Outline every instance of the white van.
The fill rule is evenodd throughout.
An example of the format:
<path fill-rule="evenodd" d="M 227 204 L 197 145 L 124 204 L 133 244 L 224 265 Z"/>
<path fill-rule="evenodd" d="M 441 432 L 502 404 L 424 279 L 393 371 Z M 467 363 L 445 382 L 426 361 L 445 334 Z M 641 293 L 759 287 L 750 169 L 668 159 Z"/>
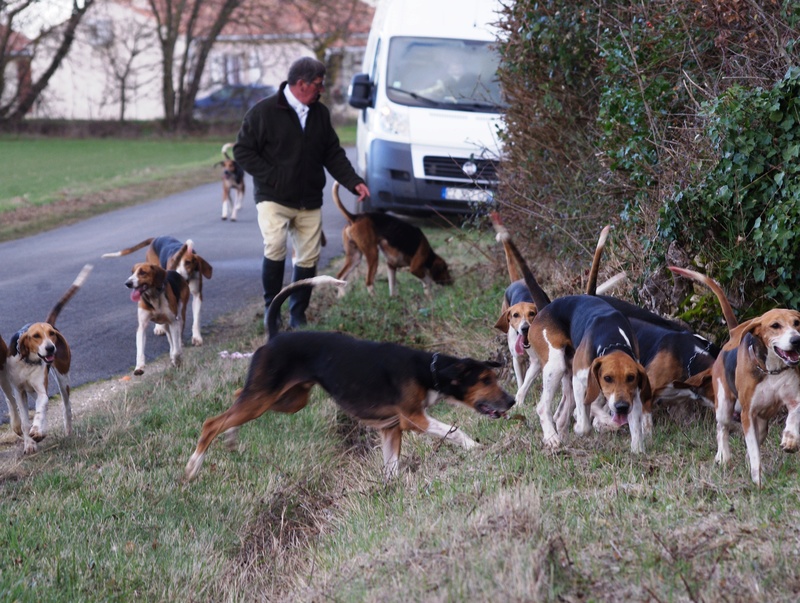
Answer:
<path fill-rule="evenodd" d="M 497 182 L 497 166 L 500 155 L 499 131 L 502 127 L 503 102 L 496 73 L 499 61 L 495 23 L 500 19 L 498 0 L 383 0 L 376 10 L 365 54 L 363 72 L 353 77 L 349 92 L 349 104 L 361 110 L 357 127 L 357 169 L 370 186 L 371 198 L 362 209 L 406 213 L 430 212 L 469 213 L 479 205 L 491 203 Z"/>

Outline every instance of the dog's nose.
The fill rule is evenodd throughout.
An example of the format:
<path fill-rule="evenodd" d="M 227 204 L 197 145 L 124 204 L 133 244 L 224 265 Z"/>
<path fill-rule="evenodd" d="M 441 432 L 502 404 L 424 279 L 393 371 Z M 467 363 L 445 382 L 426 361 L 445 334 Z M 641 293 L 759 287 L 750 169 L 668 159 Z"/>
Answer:
<path fill-rule="evenodd" d="M 623 416 L 628 414 L 630 406 L 627 402 L 619 402 L 615 404 L 615 411 L 617 415 L 621 415 Z"/>
<path fill-rule="evenodd" d="M 133 284 L 130 280 L 126 280 L 125 282 L 125 286 L 129 288 L 133 288 Z"/>
<path fill-rule="evenodd" d="M 55 345 L 51 344 L 48 344 L 45 349 L 46 355 L 52 355 L 55 351 Z"/>
<path fill-rule="evenodd" d="M 790 340 L 790 345 L 791 345 L 793 349 L 798 350 L 800 349 L 800 335 L 796 335 L 798 336 L 793 336 Z"/>

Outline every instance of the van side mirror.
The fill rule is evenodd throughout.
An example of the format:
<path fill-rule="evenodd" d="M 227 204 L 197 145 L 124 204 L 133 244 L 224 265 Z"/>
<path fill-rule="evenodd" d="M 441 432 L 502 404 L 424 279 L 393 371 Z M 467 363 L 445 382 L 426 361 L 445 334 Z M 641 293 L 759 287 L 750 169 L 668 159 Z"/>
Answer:
<path fill-rule="evenodd" d="M 351 106 L 357 109 L 365 109 L 374 106 L 374 101 L 373 97 L 374 85 L 369 79 L 369 75 L 365 73 L 361 73 L 353 76 L 348 92 L 348 101 Z"/>

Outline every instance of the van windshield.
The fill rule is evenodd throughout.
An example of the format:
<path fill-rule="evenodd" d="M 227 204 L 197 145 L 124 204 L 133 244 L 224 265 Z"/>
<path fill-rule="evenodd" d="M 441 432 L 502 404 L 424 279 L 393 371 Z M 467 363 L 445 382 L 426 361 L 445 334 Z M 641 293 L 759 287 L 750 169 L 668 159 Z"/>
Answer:
<path fill-rule="evenodd" d="M 406 37 L 393 37 L 389 49 L 386 87 L 387 97 L 395 103 L 412 106 L 424 106 L 464 111 L 499 112 L 504 109 L 497 73 L 499 56 L 492 42 L 463 40 Z"/>

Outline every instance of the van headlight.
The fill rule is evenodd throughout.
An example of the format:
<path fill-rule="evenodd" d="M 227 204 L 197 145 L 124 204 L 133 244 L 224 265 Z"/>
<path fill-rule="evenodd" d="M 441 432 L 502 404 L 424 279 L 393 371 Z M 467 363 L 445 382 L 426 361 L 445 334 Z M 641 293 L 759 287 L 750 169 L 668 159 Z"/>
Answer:
<path fill-rule="evenodd" d="M 396 108 L 384 103 L 378 110 L 378 121 L 380 129 L 385 133 L 401 137 L 409 137 L 409 126 L 408 111 Z"/>

